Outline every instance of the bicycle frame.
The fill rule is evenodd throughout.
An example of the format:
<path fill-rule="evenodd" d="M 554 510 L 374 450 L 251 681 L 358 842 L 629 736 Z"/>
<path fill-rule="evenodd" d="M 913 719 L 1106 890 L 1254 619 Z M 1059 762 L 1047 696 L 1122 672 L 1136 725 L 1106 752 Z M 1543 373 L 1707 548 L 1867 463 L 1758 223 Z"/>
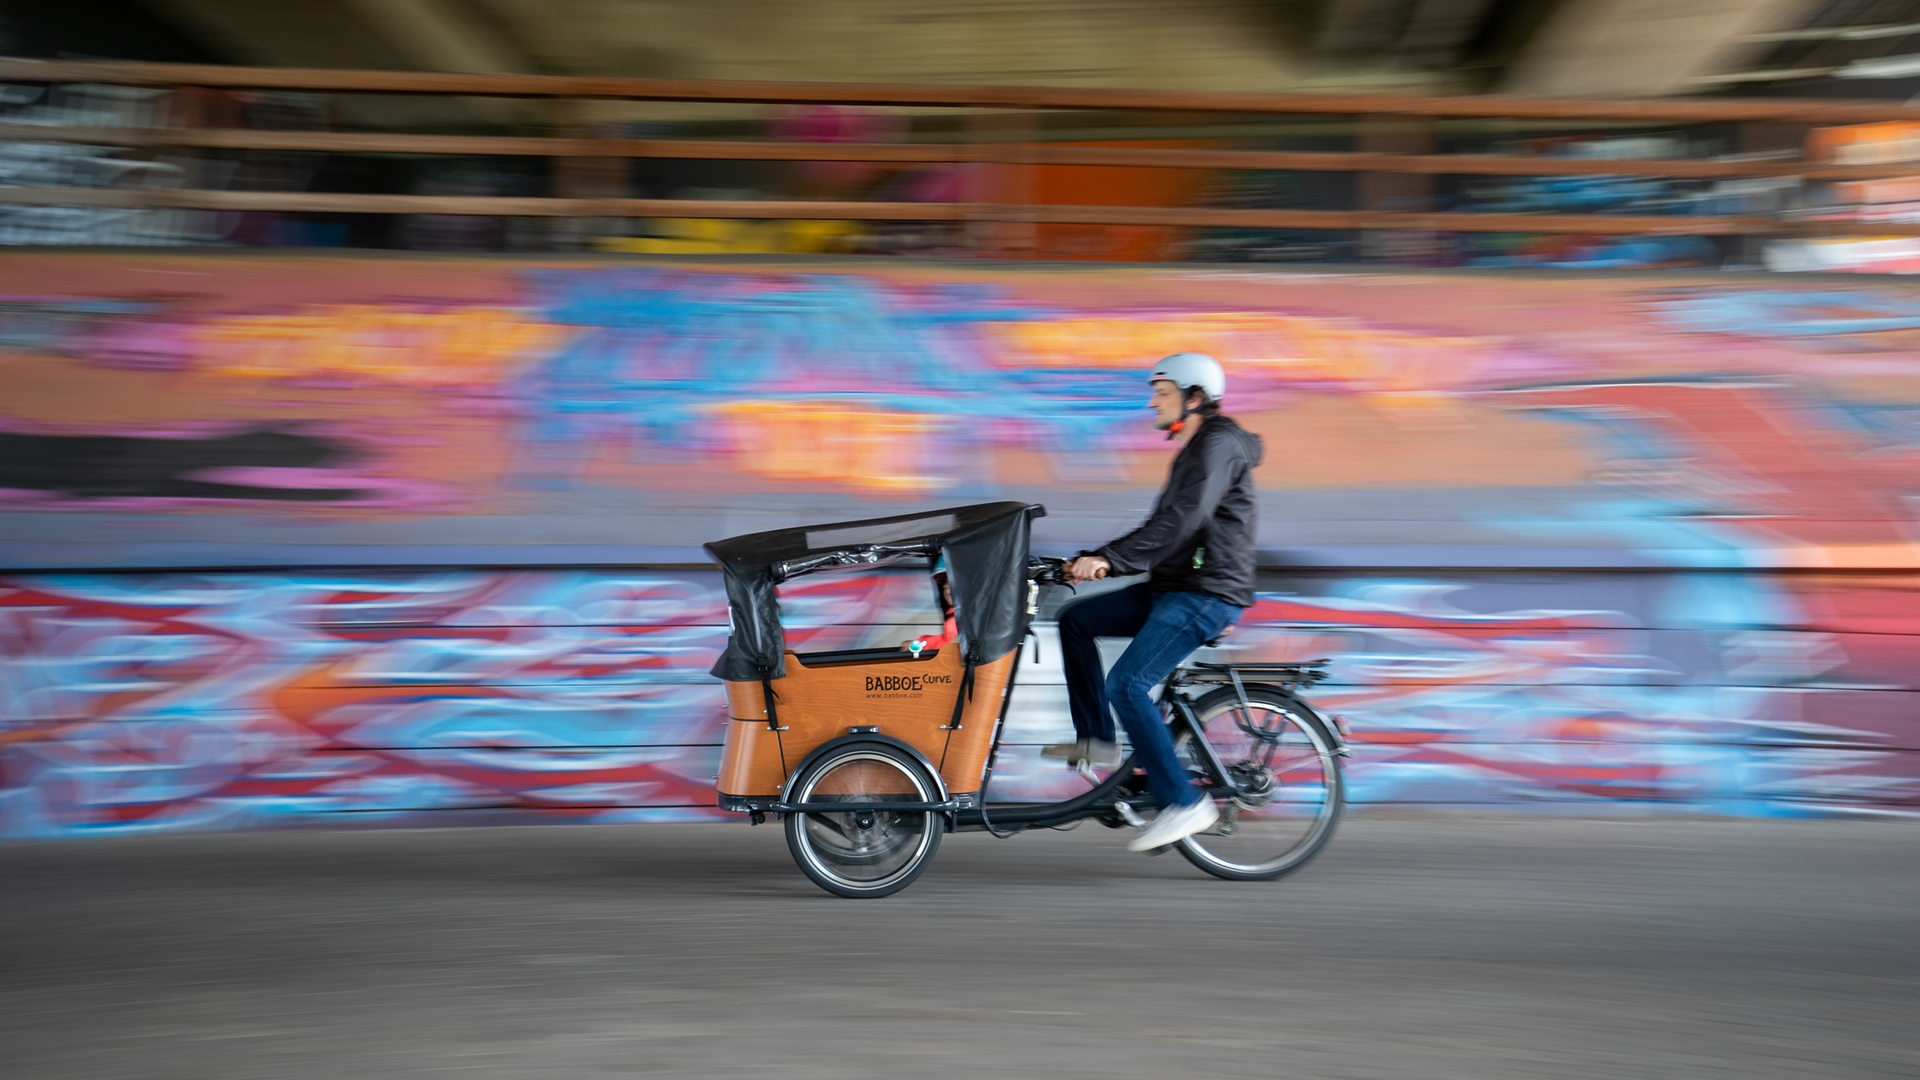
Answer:
<path fill-rule="evenodd" d="M 1127 823 L 1123 802 L 1131 808 L 1135 796 L 1151 809 L 1158 806 L 1146 789 L 1144 777 L 1135 774 L 1131 753 L 1109 775 L 1087 791 L 1058 802 L 993 804 L 988 799 L 992 769 L 991 758 L 979 805 L 957 809 L 949 820 L 951 831 L 1052 828 L 1095 817 L 1110 818 L 1113 824 Z M 1179 666 L 1163 681 L 1160 701 L 1176 741 L 1183 729 L 1191 733 L 1209 780 L 1224 789 L 1233 789 L 1232 780 L 1203 731 L 1185 687 L 1217 681 L 1209 672 L 1225 671 L 1245 707 L 1247 697 L 1240 671 L 1301 676 L 1294 685 L 1320 680 L 1302 664 L 1256 664 L 1240 665 L 1200 664 Z M 1286 687 L 1285 681 L 1253 684 Z M 996 758 L 1000 745 L 997 733 L 992 753 Z"/>

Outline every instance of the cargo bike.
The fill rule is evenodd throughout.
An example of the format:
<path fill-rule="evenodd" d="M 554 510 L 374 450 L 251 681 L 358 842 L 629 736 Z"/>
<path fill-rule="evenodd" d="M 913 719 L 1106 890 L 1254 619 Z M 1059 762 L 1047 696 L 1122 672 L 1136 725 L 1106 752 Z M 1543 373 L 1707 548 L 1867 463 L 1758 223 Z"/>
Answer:
<path fill-rule="evenodd" d="M 719 807 L 748 815 L 754 824 L 781 817 L 791 854 L 805 875 L 828 892 L 851 898 L 881 897 L 904 889 L 923 872 L 948 831 L 986 831 L 1000 837 L 1091 820 L 1112 828 L 1137 827 L 1158 807 L 1129 757 L 1106 777 L 1084 769 L 1088 790 L 1055 802 L 993 802 L 987 797 L 1023 650 L 1045 586 L 1066 586 L 1062 560 L 1030 555 L 1031 522 L 1046 512 L 1039 505 L 997 501 L 906 515 L 758 532 L 706 544 L 723 570 L 730 620 L 729 642 L 711 672 L 725 682 L 729 713 L 717 786 Z M 1223 879 L 1268 880 L 1298 869 L 1327 843 L 1343 811 L 1342 734 L 1300 696 L 1325 677 L 1323 660 L 1298 663 L 1186 663 L 1161 685 L 1160 702 L 1182 761 L 1222 811 L 1218 824 L 1175 845 L 1194 866 Z M 937 649 L 865 648 L 797 653 L 786 647 L 777 586 L 806 574 L 938 566 L 935 594 L 949 610 L 954 639 Z"/>

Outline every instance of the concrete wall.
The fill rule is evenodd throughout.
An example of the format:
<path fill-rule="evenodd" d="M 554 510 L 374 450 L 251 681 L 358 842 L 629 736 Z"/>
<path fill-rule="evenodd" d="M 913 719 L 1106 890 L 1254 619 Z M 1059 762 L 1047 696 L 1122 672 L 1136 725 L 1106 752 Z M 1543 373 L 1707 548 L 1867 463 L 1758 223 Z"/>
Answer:
<path fill-rule="evenodd" d="M 656 263 L 72 253 L 0 260 L 0 836 L 326 824 L 667 819 L 708 816 L 723 701 L 706 672 L 726 631 L 722 600 L 699 543 L 749 529 L 991 498 L 1045 502 L 1037 548 L 1066 553 L 1117 534 L 1145 512 L 1170 452 L 1147 425 L 1141 362 L 1177 348 L 1205 348 L 1228 362 L 1233 411 L 1262 435 L 1263 594 L 1234 640 L 1253 659 L 1335 656 L 1335 681 L 1314 696 L 1355 730 L 1355 802 L 1588 808 L 1643 804 L 1742 813 L 1920 809 L 1920 557 L 1912 498 L 1920 489 L 1920 293 L 1905 284 L 1796 278 L 1314 274 L 857 262 Z M 809 647 L 891 643 L 932 624 L 923 581 L 888 577 L 797 582 L 786 605 Z M 1065 792 L 1075 781 L 1032 755 L 1066 728 L 1050 626 L 1024 674 L 995 789 L 1006 797 Z"/>

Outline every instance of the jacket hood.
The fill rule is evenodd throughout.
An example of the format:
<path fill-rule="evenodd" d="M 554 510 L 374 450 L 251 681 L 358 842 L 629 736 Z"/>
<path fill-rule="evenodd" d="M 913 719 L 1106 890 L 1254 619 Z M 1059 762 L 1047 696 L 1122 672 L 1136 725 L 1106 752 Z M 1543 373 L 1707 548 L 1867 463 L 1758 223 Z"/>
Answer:
<path fill-rule="evenodd" d="M 1264 444 L 1261 437 L 1239 425 L 1233 417 L 1222 414 L 1209 419 L 1202 428 L 1202 432 L 1219 424 L 1224 434 L 1228 434 L 1238 438 L 1245 448 L 1252 465 L 1256 467 L 1262 463 L 1264 454 Z"/>

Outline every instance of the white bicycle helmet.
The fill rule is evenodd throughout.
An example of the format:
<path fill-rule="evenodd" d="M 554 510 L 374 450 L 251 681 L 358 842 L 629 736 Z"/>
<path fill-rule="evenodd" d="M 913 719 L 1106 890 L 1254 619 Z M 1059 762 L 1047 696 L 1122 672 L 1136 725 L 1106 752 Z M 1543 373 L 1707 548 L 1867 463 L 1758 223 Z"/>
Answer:
<path fill-rule="evenodd" d="M 1225 389 L 1225 376 L 1221 365 L 1213 357 L 1198 353 L 1177 353 L 1165 357 L 1155 364 L 1149 377 L 1149 381 L 1167 380 L 1173 382 L 1183 393 L 1193 388 L 1202 390 L 1209 401 L 1218 402 L 1223 398 Z"/>

